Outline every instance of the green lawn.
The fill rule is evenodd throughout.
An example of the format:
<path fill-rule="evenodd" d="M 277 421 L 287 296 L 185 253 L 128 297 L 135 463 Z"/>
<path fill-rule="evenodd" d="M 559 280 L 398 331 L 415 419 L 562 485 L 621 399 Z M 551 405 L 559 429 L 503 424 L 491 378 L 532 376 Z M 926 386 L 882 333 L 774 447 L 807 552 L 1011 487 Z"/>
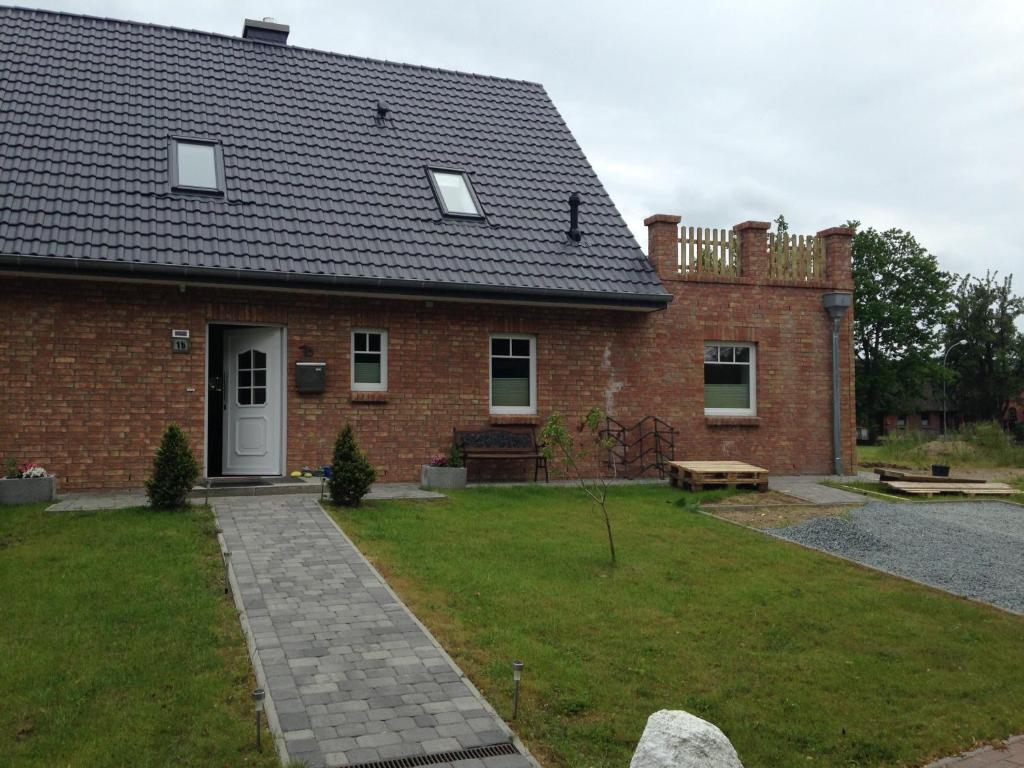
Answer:
<path fill-rule="evenodd" d="M 251 692 L 254 682 L 236 614 L 222 587 L 222 570 L 211 514 L 207 509 L 166 514 L 140 509 L 86 513 L 44 513 L 41 507 L 0 507 L 0 586 L 3 595 L 0 637 L 0 765 L 13 767 L 162 766 L 278 766 L 276 755 L 265 743 L 263 755 L 255 752 Z"/>
<path fill-rule="evenodd" d="M 879 445 L 856 445 L 856 461 L 860 464 L 875 464 L 884 461 L 883 454 L 883 446 Z"/>
<path fill-rule="evenodd" d="M 717 723 L 733 741 L 744 764 L 752 767 L 921 765 L 931 758 L 1024 730 L 1024 619 L 948 596 L 764 536 L 697 513 L 679 491 L 659 486 L 613 488 L 613 511 L 620 565 L 609 567 L 602 521 L 574 489 L 526 487 L 469 489 L 440 502 L 376 502 L 335 516 L 506 718 L 511 714 L 511 660 L 525 660 L 523 705 L 515 728 L 547 766 L 626 766 L 648 714 L 662 708 L 682 708 Z"/>

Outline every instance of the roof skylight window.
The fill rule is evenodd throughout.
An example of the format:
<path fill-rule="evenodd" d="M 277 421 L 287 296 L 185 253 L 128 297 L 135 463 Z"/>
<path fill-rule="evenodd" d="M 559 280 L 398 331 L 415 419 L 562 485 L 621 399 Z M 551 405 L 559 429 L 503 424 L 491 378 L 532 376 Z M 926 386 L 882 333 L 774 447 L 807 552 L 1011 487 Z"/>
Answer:
<path fill-rule="evenodd" d="M 173 139 L 171 143 L 170 169 L 171 173 L 171 185 L 174 190 L 196 193 L 217 195 L 224 193 L 224 177 L 220 144 L 212 141 L 184 139 Z"/>
<path fill-rule="evenodd" d="M 444 215 L 452 217 L 473 218 L 483 218 L 483 213 L 468 176 L 465 171 L 430 168 L 428 171 L 432 186 Z"/>

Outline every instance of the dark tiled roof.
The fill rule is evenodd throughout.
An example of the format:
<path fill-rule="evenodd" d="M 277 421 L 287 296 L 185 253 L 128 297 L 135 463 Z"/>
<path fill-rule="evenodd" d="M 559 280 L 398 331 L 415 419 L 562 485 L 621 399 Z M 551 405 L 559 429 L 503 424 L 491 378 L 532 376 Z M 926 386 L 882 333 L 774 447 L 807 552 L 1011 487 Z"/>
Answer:
<path fill-rule="evenodd" d="M 169 272 L 187 267 L 192 276 L 271 282 L 319 281 L 346 288 L 475 294 L 659 305 L 669 297 L 541 85 L 372 60 L 194 31 L 56 13 L 0 8 L 0 255 L 6 265 Z M 227 191 L 225 200 L 188 198 L 169 194 L 168 146 L 171 135 L 215 138 L 222 142 Z M 486 222 L 450 221 L 441 217 L 425 172 L 427 164 L 467 169 L 487 215 Z M 582 245 L 568 243 L 568 195 L 581 193 Z M 374 120 L 378 100 L 389 105 L 393 122 L 383 127 Z"/>

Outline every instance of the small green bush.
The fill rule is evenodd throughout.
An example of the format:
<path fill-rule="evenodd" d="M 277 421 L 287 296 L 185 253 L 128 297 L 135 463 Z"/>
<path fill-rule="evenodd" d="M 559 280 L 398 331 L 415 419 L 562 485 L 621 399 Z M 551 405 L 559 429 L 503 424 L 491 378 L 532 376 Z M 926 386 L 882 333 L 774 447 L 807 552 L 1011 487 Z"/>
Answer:
<path fill-rule="evenodd" d="M 333 503 L 345 506 L 358 506 L 376 478 L 376 473 L 374 468 L 359 448 L 355 440 L 351 425 L 346 425 L 339 435 L 335 443 L 332 464 L 332 476 L 329 482 L 330 495 Z"/>
<path fill-rule="evenodd" d="M 184 506 L 188 495 L 199 476 L 199 469 L 185 433 L 176 425 L 172 424 L 166 429 L 153 463 L 153 477 L 146 482 L 146 493 L 152 507 L 158 509 L 176 509 Z"/>
<path fill-rule="evenodd" d="M 463 451 L 459 445 L 453 442 L 448 457 L 448 467 L 459 468 L 464 466 L 465 459 Z"/>

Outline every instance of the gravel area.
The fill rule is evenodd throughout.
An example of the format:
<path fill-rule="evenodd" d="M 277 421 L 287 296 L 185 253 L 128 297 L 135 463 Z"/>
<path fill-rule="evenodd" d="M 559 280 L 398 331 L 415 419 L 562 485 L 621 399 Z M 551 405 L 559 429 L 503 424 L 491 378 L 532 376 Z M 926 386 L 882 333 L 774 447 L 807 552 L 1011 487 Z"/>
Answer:
<path fill-rule="evenodd" d="M 1020 613 L 1024 613 L 1024 506 L 994 501 L 974 501 L 962 503 L 900 503 L 872 502 L 861 508 L 851 510 L 840 517 L 828 517 L 812 519 L 793 526 L 766 531 L 772 535 L 846 557 L 875 568 L 903 576 Z"/>

